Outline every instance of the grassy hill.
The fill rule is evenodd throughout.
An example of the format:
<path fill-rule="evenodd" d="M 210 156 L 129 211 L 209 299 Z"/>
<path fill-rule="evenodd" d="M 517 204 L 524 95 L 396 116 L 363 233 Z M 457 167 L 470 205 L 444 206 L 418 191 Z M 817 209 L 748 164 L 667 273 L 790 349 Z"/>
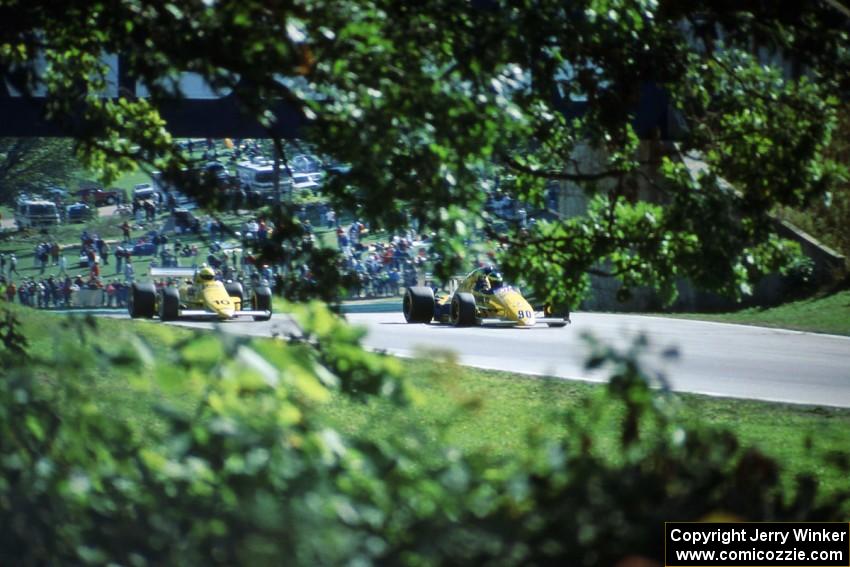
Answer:
<path fill-rule="evenodd" d="M 730 323 L 747 324 L 796 330 L 843 335 L 850 335 L 850 289 L 833 294 L 796 301 L 771 308 L 753 308 L 724 314 L 678 314 L 670 316 Z"/>

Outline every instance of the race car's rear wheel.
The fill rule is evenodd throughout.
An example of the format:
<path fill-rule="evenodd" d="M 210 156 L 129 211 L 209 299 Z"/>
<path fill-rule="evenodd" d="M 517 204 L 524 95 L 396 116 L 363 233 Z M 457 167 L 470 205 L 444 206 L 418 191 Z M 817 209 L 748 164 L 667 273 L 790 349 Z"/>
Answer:
<path fill-rule="evenodd" d="M 555 309 L 550 307 L 547 305 L 544 309 L 544 315 L 547 317 L 552 317 L 563 318 L 564 322 L 552 322 L 546 324 L 552 328 L 561 328 L 570 323 L 570 313 L 568 308 Z"/>
<path fill-rule="evenodd" d="M 134 282 L 131 286 L 130 293 L 128 299 L 128 311 L 131 318 L 150 318 L 154 317 L 156 310 L 156 289 L 152 282 Z"/>
<path fill-rule="evenodd" d="M 173 287 L 164 287 L 160 293 L 160 304 L 159 315 L 161 321 L 169 321 L 177 319 L 179 315 L 180 300 L 178 290 Z"/>
<path fill-rule="evenodd" d="M 229 297 L 234 298 L 238 300 L 238 309 L 241 310 L 243 309 L 243 302 L 244 292 L 242 284 L 239 282 L 226 282 L 225 285 L 225 290 Z"/>
<path fill-rule="evenodd" d="M 272 294 L 270 288 L 266 286 L 261 286 L 253 289 L 252 302 L 252 310 L 265 310 L 269 312 L 269 315 L 265 316 L 254 316 L 254 321 L 266 321 L 271 318 L 272 302 Z"/>
<path fill-rule="evenodd" d="M 429 287 L 423 286 L 407 287 L 403 300 L 403 313 L 407 323 L 428 323 L 432 320 L 434 313 L 434 304 L 435 302 L 433 290 Z"/>
<path fill-rule="evenodd" d="M 472 326 L 478 323 L 476 315 L 476 306 L 474 296 L 469 293 L 460 292 L 453 295 L 451 306 L 451 321 L 454 326 Z"/>

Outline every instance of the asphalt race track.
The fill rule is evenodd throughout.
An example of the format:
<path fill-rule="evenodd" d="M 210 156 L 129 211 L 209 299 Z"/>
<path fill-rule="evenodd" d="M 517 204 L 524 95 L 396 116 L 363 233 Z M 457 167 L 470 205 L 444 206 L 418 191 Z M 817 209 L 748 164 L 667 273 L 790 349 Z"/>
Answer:
<path fill-rule="evenodd" d="M 648 369 L 665 374 L 673 390 L 716 395 L 818 405 L 850 407 L 850 338 L 747 326 L 633 315 L 586 313 L 573 313 L 573 324 L 560 329 L 543 326 L 527 329 L 500 327 L 455 328 L 441 325 L 406 324 L 400 310 L 382 313 L 351 313 L 346 316 L 353 323 L 368 327 L 364 346 L 402 356 L 411 356 L 432 350 L 454 351 L 463 364 L 484 368 L 591 381 L 604 381 L 608 375 L 603 371 L 588 372 L 583 369 L 588 348 L 582 337 L 586 332 L 623 349 L 642 333 L 649 339 L 650 346 L 644 359 Z M 276 314 L 269 322 L 233 321 L 218 325 L 223 331 L 256 336 L 286 335 L 298 331 L 286 315 Z M 174 324 L 211 329 L 215 323 L 182 321 Z M 679 357 L 665 360 L 661 353 L 670 348 L 678 349 Z"/>

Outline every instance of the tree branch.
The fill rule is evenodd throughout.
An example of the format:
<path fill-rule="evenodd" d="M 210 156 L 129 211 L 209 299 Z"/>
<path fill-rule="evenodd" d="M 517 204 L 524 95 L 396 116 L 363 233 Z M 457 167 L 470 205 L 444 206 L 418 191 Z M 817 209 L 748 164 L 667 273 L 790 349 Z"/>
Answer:
<path fill-rule="evenodd" d="M 571 173 L 541 170 L 521 164 L 511 157 L 506 157 L 505 160 L 509 167 L 526 174 L 541 178 L 579 182 L 584 182 L 597 181 L 608 178 L 623 176 L 628 171 L 620 169 L 607 170 L 593 173 Z"/>

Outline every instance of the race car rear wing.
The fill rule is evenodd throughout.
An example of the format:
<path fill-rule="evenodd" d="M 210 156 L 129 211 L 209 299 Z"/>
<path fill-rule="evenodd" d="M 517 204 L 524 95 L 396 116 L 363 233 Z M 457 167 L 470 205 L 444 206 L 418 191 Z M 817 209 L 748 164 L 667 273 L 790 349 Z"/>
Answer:
<path fill-rule="evenodd" d="M 193 277 L 197 271 L 196 268 L 188 267 L 152 267 L 149 268 L 149 275 L 152 277 L 175 277 L 186 278 Z"/>

